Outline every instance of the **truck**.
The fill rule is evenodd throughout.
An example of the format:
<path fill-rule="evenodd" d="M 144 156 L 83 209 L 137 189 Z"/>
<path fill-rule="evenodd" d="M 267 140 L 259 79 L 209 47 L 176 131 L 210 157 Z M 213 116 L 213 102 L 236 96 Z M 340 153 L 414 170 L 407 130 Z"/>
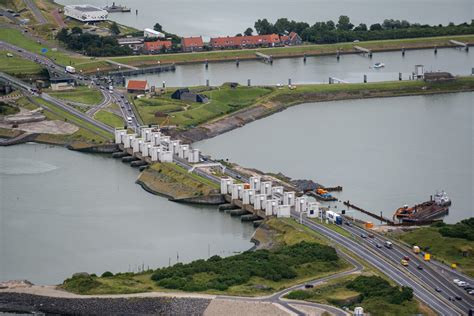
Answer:
<path fill-rule="evenodd" d="M 67 70 L 65 71 L 72 74 L 76 73 L 76 69 L 74 67 L 70 66 L 66 66 L 65 70 Z"/>
<path fill-rule="evenodd" d="M 342 216 L 339 214 L 332 211 L 326 211 L 326 218 L 332 222 L 338 225 L 342 225 Z"/>
<path fill-rule="evenodd" d="M 384 246 L 389 249 L 392 249 L 393 247 L 393 246 L 392 242 L 388 241 L 385 241 Z"/>
<path fill-rule="evenodd" d="M 415 246 L 417 245 L 413 246 L 413 251 L 415 254 L 419 254 L 420 253 L 420 249 L 419 246 Z"/>
<path fill-rule="evenodd" d="M 429 253 L 425 253 L 424 256 L 424 260 L 426 261 L 430 261 L 431 259 L 431 255 Z"/>

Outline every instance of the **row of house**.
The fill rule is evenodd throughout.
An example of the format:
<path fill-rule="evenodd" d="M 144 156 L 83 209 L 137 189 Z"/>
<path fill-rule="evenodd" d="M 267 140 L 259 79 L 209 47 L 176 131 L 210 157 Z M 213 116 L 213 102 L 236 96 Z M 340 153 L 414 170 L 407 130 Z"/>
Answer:
<path fill-rule="evenodd" d="M 258 47 L 272 47 L 289 45 L 293 46 L 302 44 L 302 39 L 297 33 L 291 32 L 290 34 L 282 36 L 275 34 L 247 36 L 219 37 L 211 38 L 208 44 L 208 48 L 213 50 L 226 49 L 253 48 Z M 136 53 L 155 54 L 170 51 L 174 48 L 171 41 L 165 38 L 164 34 L 150 29 L 145 29 L 144 33 L 144 37 L 121 38 L 117 39 L 120 45 L 130 47 Z M 181 51 L 186 52 L 204 51 L 206 45 L 201 36 L 196 37 L 183 37 L 181 40 Z"/>

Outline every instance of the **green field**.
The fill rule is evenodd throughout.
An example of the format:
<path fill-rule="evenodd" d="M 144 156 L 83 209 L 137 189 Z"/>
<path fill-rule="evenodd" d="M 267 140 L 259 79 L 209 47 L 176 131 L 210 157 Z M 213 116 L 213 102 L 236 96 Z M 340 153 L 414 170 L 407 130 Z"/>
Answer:
<path fill-rule="evenodd" d="M 124 122 L 122 118 L 117 115 L 110 112 L 103 110 L 101 110 L 96 113 L 94 117 L 95 119 L 104 123 L 112 127 L 122 127 L 124 126 Z"/>
<path fill-rule="evenodd" d="M 7 57 L 7 51 L 0 50 L 0 71 L 7 73 L 11 75 L 22 75 L 37 74 L 42 70 L 41 66 L 32 61 L 27 60 L 23 59 L 16 55 L 13 55 L 13 57 Z"/>
<path fill-rule="evenodd" d="M 259 52 L 276 57 L 289 56 L 300 56 L 304 54 L 312 55 L 333 54 L 339 49 L 343 52 L 349 52 L 353 51 L 354 42 L 348 43 L 327 44 L 317 45 L 307 45 L 287 47 L 252 49 L 232 50 L 203 52 L 189 53 L 137 56 L 115 57 L 110 59 L 127 64 L 133 64 L 137 65 L 141 63 L 151 64 L 159 61 L 163 63 L 182 63 L 202 61 L 207 59 L 212 61 L 225 60 L 239 58 L 243 59 L 248 58 L 254 58 L 256 52 Z M 437 45 L 438 46 L 449 45 L 449 39 L 455 39 L 466 42 L 474 42 L 474 35 L 464 35 L 460 36 L 433 37 L 395 40 L 387 40 L 360 42 L 356 44 L 374 50 L 381 49 L 385 49 L 418 48 Z"/>
<path fill-rule="evenodd" d="M 474 277 L 474 247 L 473 242 L 465 239 L 459 238 L 445 237 L 440 234 L 438 227 L 425 227 L 410 231 L 398 236 L 401 240 L 411 245 L 417 245 L 422 249 L 430 253 L 433 258 L 445 263 L 449 266 L 453 263 L 457 264 L 459 270 L 473 277 Z"/>
<path fill-rule="evenodd" d="M 77 86 L 74 90 L 66 91 L 48 91 L 48 94 L 57 98 L 62 99 L 68 101 L 76 102 L 88 105 L 97 105 L 103 101 L 103 97 L 100 91 L 96 89 L 92 89 L 85 86 Z"/>
<path fill-rule="evenodd" d="M 141 99 L 133 100 L 141 118 L 145 124 L 158 124 L 164 121 L 165 117 L 156 117 L 155 113 L 160 112 L 170 116 L 170 124 L 184 128 L 198 125 L 221 116 L 228 114 L 249 106 L 253 104 L 263 96 L 271 92 L 273 88 L 247 87 L 238 87 L 233 89 L 225 85 L 217 89 L 201 92 L 209 97 L 209 102 L 205 104 L 188 101 L 175 100 L 171 99 L 169 94 L 151 99 Z"/>

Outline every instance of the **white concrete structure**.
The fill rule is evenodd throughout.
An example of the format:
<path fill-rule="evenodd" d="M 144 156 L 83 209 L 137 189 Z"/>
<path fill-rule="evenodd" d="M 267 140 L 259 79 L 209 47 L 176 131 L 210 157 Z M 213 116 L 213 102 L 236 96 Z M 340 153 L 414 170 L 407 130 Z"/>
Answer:
<path fill-rule="evenodd" d="M 153 127 L 141 127 L 140 132 L 140 136 L 147 142 L 151 141 L 152 133 L 154 129 Z"/>
<path fill-rule="evenodd" d="M 127 130 L 123 129 L 119 129 L 121 130 L 115 130 L 115 143 L 118 144 L 122 144 L 127 133 Z"/>
<path fill-rule="evenodd" d="M 253 202 L 254 209 L 258 210 L 262 210 L 264 208 L 266 200 L 266 195 L 264 194 L 256 194 L 254 198 L 254 204 Z"/>
<path fill-rule="evenodd" d="M 244 205 L 248 205 L 252 204 L 253 205 L 255 194 L 255 190 L 251 189 L 244 189 L 243 194 L 243 198 L 242 200 Z"/>
<path fill-rule="evenodd" d="M 200 151 L 197 149 L 191 149 L 191 150 L 188 157 L 188 162 L 191 163 L 196 163 L 200 162 Z"/>
<path fill-rule="evenodd" d="M 162 135 L 161 138 L 162 143 L 170 144 L 171 143 L 171 139 L 170 136 L 168 136 Z"/>
<path fill-rule="evenodd" d="M 172 140 L 170 144 L 169 151 L 171 151 L 173 154 L 178 155 L 179 151 L 179 147 L 181 142 L 180 140 Z"/>
<path fill-rule="evenodd" d="M 273 187 L 271 190 L 272 199 L 276 199 L 280 201 L 283 201 L 283 193 L 284 191 L 283 186 L 276 186 L 278 187 Z"/>
<path fill-rule="evenodd" d="M 152 146 L 151 142 L 143 142 L 141 145 L 140 152 L 141 152 L 143 157 L 147 157 L 150 156 L 150 150 L 152 147 Z"/>
<path fill-rule="evenodd" d="M 161 132 L 152 132 L 150 138 L 150 140 L 153 146 L 160 146 L 161 144 Z"/>
<path fill-rule="evenodd" d="M 279 205 L 277 208 L 277 214 L 276 214 L 278 218 L 289 218 L 291 215 L 291 206 L 289 205 Z"/>
<path fill-rule="evenodd" d="M 161 147 L 159 146 L 152 146 L 150 150 L 150 155 L 151 159 L 153 162 L 157 162 L 159 159 L 159 155 L 161 151 Z"/>
<path fill-rule="evenodd" d="M 283 195 L 283 203 L 281 204 L 293 206 L 295 205 L 295 192 L 284 192 Z"/>
<path fill-rule="evenodd" d="M 221 191 L 220 189 L 221 194 L 229 194 L 232 192 L 232 188 L 234 180 L 235 179 L 229 178 L 221 178 Z"/>
<path fill-rule="evenodd" d="M 279 205 L 278 200 L 272 199 L 268 200 L 266 200 L 265 205 L 265 215 L 268 216 L 276 215 L 277 213 L 277 209 Z"/>
<path fill-rule="evenodd" d="M 64 15 L 83 22 L 106 21 L 108 18 L 108 12 L 100 8 L 87 4 L 83 5 L 68 5 L 64 7 Z"/>
<path fill-rule="evenodd" d="M 133 153 L 136 153 L 140 151 L 141 145 L 144 141 L 143 138 L 136 138 L 132 140 L 132 149 Z"/>
<path fill-rule="evenodd" d="M 189 145 L 185 144 L 184 145 L 180 145 L 178 150 L 178 154 L 179 158 L 184 159 L 188 159 L 190 150 Z"/>
<path fill-rule="evenodd" d="M 355 307 L 354 310 L 354 316 L 364 316 L 364 309 L 361 307 Z"/>
<path fill-rule="evenodd" d="M 260 186 L 261 178 L 259 177 L 253 177 L 255 176 L 249 178 L 249 180 L 250 188 L 255 190 L 258 191 L 260 190 Z"/>
<path fill-rule="evenodd" d="M 307 208 L 307 201 L 306 197 L 297 197 L 295 201 L 295 211 L 299 213 L 300 212 L 306 212 Z"/>
<path fill-rule="evenodd" d="M 161 32 L 159 32 L 149 28 L 145 28 L 144 31 L 144 36 L 145 38 L 149 37 L 154 38 L 164 38 L 165 36 L 165 34 Z"/>
<path fill-rule="evenodd" d="M 260 193 L 263 194 L 267 195 L 271 195 L 272 191 L 272 182 L 268 181 L 265 181 L 260 183 Z"/>
<path fill-rule="evenodd" d="M 242 199 L 243 197 L 244 185 L 242 184 L 234 184 L 232 187 L 232 199 Z"/>
<path fill-rule="evenodd" d="M 158 156 L 160 162 L 173 162 L 173 153 L 170 151 L 160 151 L 159 156 L 159 158 Z"/>
<path fill-rule="evenodd" d="M 136 134 L 127 134 L 125 138 L 123 144 L 124 144 L 124 148 L 130 148 L 132 147 L 132 143 L 135 138 L 136 138 Z"/>
<path fill-rule="evenodd" d="M 310 218 L 316 218 L 321 216 L 320 209 L 320 203 L 318 202 L 309 202 L 307 205 L 307 217 Z"/>

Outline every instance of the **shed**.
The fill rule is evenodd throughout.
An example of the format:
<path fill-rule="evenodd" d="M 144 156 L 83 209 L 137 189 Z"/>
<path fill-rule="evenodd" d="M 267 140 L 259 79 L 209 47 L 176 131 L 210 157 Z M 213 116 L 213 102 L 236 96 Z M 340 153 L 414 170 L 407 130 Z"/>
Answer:
<path fill-rule="evenodd" d="M 199 94 L 191 92 L 190 92 L 188 88 L 182 88 L 184 89 L 179 89 L 174 92 L 171 96 L 172 99 L 183 100 L 184 100 L 201 103 L 206 103 L 209 101 L 206 95 Z"/>
<path fill-rule="evenodd" d="M 127 84 L 127 92 L 132 93 L 145 93 L 149 92 L 149 88 L 148 83 L 146 80 L 129 80 Z"/>
<path fill-rule="evenodd" d="M 453 75 L 451 73 L 447 72 L 425 72 L 424 75 L 424 80 L 427 82 L 433 82 L 446 81 L 450 81 L 455 79 Z"/>

